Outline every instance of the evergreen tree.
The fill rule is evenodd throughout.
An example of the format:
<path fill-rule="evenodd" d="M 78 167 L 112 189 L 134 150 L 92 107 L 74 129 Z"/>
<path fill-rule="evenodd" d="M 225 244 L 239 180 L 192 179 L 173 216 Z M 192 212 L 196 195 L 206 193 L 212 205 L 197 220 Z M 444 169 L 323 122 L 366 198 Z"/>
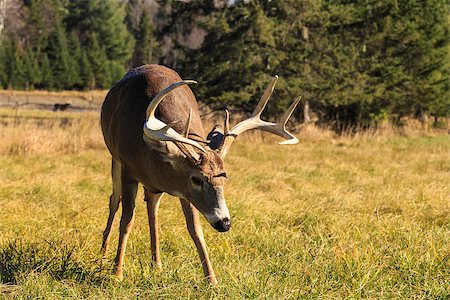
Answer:
<path fill-rule="evenodd" d="M 42 79 L 36 86 L 37 88 L 41 88 L 45 89 L 52 90 L 55 88 L 55 78 L 53 77 L 52 68 L 50 64 L 50 62 L 46 53 L 42 53 L 39 66 L 40 68 Z"/>
<path fill-rule="evenodd" d="M 80 77 L 82 81 L 82 87 L 85 89 L 94 89 L 95 87 L 95 83 L 93 70 L 91 65 L 86 51 L 82 49 L 81 54 L 81 58 L 79 62 L 80 72 Z"/>
<path fill-rule="evenodd" d="M 97 35 L 93 34 L 90 38 L 91 43 L 88 48 L 89 62 L 92 68 L 93 76 L 93 84 L 91 88 L 109 88 L 112 82 L 109 72 L 109 62 L 104 48 L 100 46 Z"/>
<path fill-rule="evenodd" d="M 25 22 L 26 22 L 25 26 L 26 30 L 22 33 L 20 32 L 16 34 L 22 35 L 29 45 L 31 45 L 34 51 L 39 54 L 44 51 L 48 43 L 49 36 L 54 29 L 54 24 L 60 22 L 61 14 L 64 11 L 62 3 L 64 1 L 58 0 L 28 0 L 22 1 L 24 4 L 24 11 L 26 18 Z"/>
<path fill-rule="evenodd" d="M 53 31 L 49 38 L 49 43 L 46 50 L 48 57 L 51 62 L 52 73 L 54 80 L 55 88 L 58 89 L 70 88 L 74 80 L 74 73 L 72 67 L 71 69 L 72 63 L 67 44 L 65 32 L 60 23 L 56 23 L 54 33 Z"/>
<path fill-rule="evenodd" d="M 123 65 L 117 62 L 113 61 L 109 61 L 107 70 L 108 70 L 109 83 L 107 85 L 103 85 L 103 88 L 108 89 L 115 83 L 121 79 L 125 74 L 126 73 L 125 69 Z"/>
<path fill-rule="evenodd" d="M 393 110 L 402 115 L 414 115 L 420 118 L 426 111 L 437 117 L 450 115 L 450 98 L 449 89 L 450 79 L 449 75 L 450 69 L 449 48 L 448 5 L 441 1 L 430 0 L 423 2 L 419 2 L 414 5 L 407 1 L 401 2 L 396 16 L 397 20 L 397 32 L 401 32 L 396 41 L 404 51 L 400 56 L 409 80 L 404 83 L 409 92 L 407 99 L 394 106 Z"/>
<path fill-rule="evenodd" d="M 7 88 L 7 87 L 9 80 L 8 72 L 7 68 L 8 50 L 8 41 L 1 40 L 0 47 L 0 88 Z"/>
<path fill-rule="evenodd" d="M 174 42 L 183 52 L 177 55 L 178 59 L 186 57 L 181 72 L 196 78 L 203 83 L 199 88 L 199 98 L 219 108 L 227 106 L 251 111 L 273 75 L 277 74 L 284 77 L 279 81 L 279 86 L 284 87 L 284 80 L 289 82 L 289 78 L 283 76 L 282 59 L 286 57 L 285 49 L 281 48 L 282 39 L 277 36 L 282 33 L 283 25 L 289 21 L 284 18 L 277 19 L 277 15 L 268 15 L 274 5 L 267 1 L 241 1 L 232 6 L 217 6 L 214 1 L 205 1 L 192 6 L 185 3 L 171 1 L 166 3 L 170 8 L 173 23 L 167 24 L 167 29 L 174 39 L 181 34 L 186 34 L 182 30 L 196 26 L 204 29 L 208 33 L 200 49 L 191 50 L 186 49 Z M 274 103 L 281 109 L 285 107 L 291 99 L 283 98 L 287 100 L 282 104 L 278 102 Z M 183 26 L 178 23 L 192 22 L 189 26 Z M 272 102 L 269 111 L 275 109 Z M 181 28 L 181 32 L 177 32 L 176 28 Z M 297 62 L 296 68 L 297 74 L 299 65 Z M 296 48 L 296 53 L 302 50 Z M 174 16 L 182 16 L 180 19 Z M 279 93 L 280 87 L 275 93 Z"/>
<path fill-rule="evenodd" d="M 294 96 L 301 94 L 307 99 L 323 121 L 331 122 L 340 130 L 352 126 L 372 126 L 384 121 L 391 112 L 400 115 L 419 115 L 436 110 L 443 114 L 448 114 L 448 57 L 448 30 L 446 23 L 445 4 L 435 0 L 424 2 L 409 0 L 398 1 L 390 0 L 381 2 L 288 0 L 268 1 L 237 1 L 232 5 L 218 5 L 218 1 L 204 1 L 193 4 L 167 0 L 160 2 L 170 20 L 164 30 L 173 39 L 177 61 L 172 62 L 173 67 L 183 62 L 181 72 L 196 78 L 205 84 L 199 87 L 199 98 L 217 107 L 230 106 L 250 111 L 272 75 L 280 75 L 279 84 L 274 96 L 278 101 L 269 102 L 268 114 L 279 114 Z M 178 43 L 178 37 L 194 26 L 199 26 L 208 33 L 200 49 L 190 50 Z"/>
<path fill-rule="evenodd" d="M 132 62 L 132 66 L 134 67 L 153 62 L 153 56 L 154 40 L 152 37 L 153 30 L 152 27 L 152 22 L 146 10 L 143 10 L 140 19 L 137 30 L 135 32 L 135 46 L 133 54 Z"/>
<path fill-rule="evenodd" d="M 25 85 L 26 89 L 34 89 L 35 85 L 42 81 L 42 76 L 41 71 L 38 64 L 38 61 L 34 52 L 30 46 L 28 46 L 25 52 L 24 57 L 25 74 L 26 80 Z"/>
<path fill-rule="evenodd" d="M 9 79 L 11 87 L 15 89 L 25 89 L 26 79 L 26 68 L 23 61 L 22 52 L 17 42 L 14 42 L 10 56 L 11 62 L 10 75 Z"/>
<path fill-rule="evenodd" d="M 15 67 L 14 63 L 15 57 L 15 43 L 11 40 L 4 39 L 2 42 L 1 49 L 2 69 L 3 69 L 2 73 L 3 73 L 2 77 L 4 78 L 2 84 L 3 88 L 11 88 L 12 86 L 12 76 L 13 70 Z"/>
<path fill-rule="evenodd" d="M 82 45 L 90 46 L 93 42 L 91 39 L 95 34 L 97 41 L 100 41 L 108 60 L 116 61 L 123 64 L 129 60 L 133 46 L 132 39 L 124 22 L 125 17 L 123 8 L 118 1 L 112 0 L 82 0 L 78 1 L 70 1 L 68 5 L 68 11 L 70 12 L 66 18 L 67 30 L 69 32 L 75 31 L 78 35 Z"/>
<path fill-rule="evenodd" d="M 81 45 L 78 38 L 77 34 L 74 32 L 70 32 L 68 40 L 68 47 L 70 56 L 69 63 L 69 68 L 71 72 L 72 76 L 71 81 L 71 86 L 78 89 L 82 88 L 83 81 L 80 75 L 81 70 L 80 69 L 81 62 L 82 58 L 82 54 Z"/>
<path fill-rule="evenodd" d="M 0 85 L 5 88 L 28 88 L 65 89 L 108 88 L 124 74 L 126 65 L 136 66 L 157 60 L 157 49 L 163 48 L 165 53 L 161 61 L 174 68 L 184 77 L 196 78 L 203 83 L 197 89 L 198 98 L 216 108 L 226 107 L 251 111 L 273 75 L 280 76 L 273 98 L 266 110 L 266 116 L 279 116 L 294 97 L 301 94 L 321 120 L 341 129 L 356 126 L 373 126 L 390 118 L 399 122 L 405 116 L 422 117 L 430 114 L 438 122 L 440 117 L 448 117 L 450 113 L 450 78 L 448 3 L 437 0 L 402 0 L 368 1 L 345 0 L 329 1 L 299 0 L 193 1 L 159 0 L 160 10 L 155 28 L 143 0 L 118 1 L 114 0 L 73 1 L 59 0 L 29 0 L 18 3 L 17 22 L 7 22 L 0 48 Z M 188 48 L 186 41 L 194 30 L 206 33 L 203 42 L 197 49 Z M 297 109 L 295 117 L 301 118 L 302 111 Z M 164 47 L 156 46 L 155 37 Z"/>

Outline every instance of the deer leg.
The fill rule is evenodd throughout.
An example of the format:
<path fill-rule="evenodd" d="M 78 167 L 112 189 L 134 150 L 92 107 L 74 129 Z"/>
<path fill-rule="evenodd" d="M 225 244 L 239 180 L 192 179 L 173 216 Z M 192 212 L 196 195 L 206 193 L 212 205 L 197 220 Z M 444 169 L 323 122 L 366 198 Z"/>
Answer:
<path fill-rule="evenodd" d="M 157 269 L 161 269 L 162 265 L 160 256 L 159 243 L 159 233 L 158 231 L 159 227 L 158 214 L 157 216 L 159 205 L 160 205 L 160 201 L 164 193 L 155 194 L 145 190 L 145 200 L 147 204 L 148 222 L 149 222 L 151 243 L 151 249 L 152 259 Z"/>
<path fill-rule="evenodd" d="M 102 250 L 102 254 L 107 255 L 110 233 L 112 224 L 114 220 L 115 215 L 118 209 L 119 205 L 121 201 L 122 188 L 121 179 L 121 167 L 120 163 L 116 162 L 117 161 L 112 160 L 112 164 L 111 173 L 112 178 L 113 192 L 110 197 L 109 208 L 109 214 L 107 223 L 105 229 L 103 233 Z"/>
<path fill-rule="evenodd" d="M 212 286 L 216 286 L 217 282 L 212 266 L 211 262 L 209 258 L 200 221 L 199 212 L 191 203 L 184 199 L 180 199 L 180 200 L 186 220 L 187 229 L 196 246 L 202 265 L 205 278 L 209 280 Z"/>
<path fill-rule="evenodd" d="M 124 259 L 126 248 L 127 241 L 131 232 L 133 225 L 133 219 L 138 182 L 134 179 L 129 176 L 123 169 L 121 173 L 122 191 L 122 214 L 120 222 L 120 231 L 118 247 L 116 256 L 115 261 L 115 268 L 116 274 L 119 279 L 123 279 L 123 267 Z"/>

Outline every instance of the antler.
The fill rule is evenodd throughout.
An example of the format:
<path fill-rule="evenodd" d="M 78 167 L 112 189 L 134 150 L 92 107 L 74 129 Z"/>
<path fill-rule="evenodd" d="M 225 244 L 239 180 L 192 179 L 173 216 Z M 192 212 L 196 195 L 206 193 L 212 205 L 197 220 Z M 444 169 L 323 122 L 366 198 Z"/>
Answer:
<path fill-rule="evenodd" d="M 147 120 L 145 124 L 143 129 L 144 133 L 144 139 L 147 139 L 159 141 L 168 141 L 177 142 L 189 145 L 195 147 L 203 152 L 207 152 L 200 144 L 195 141 L 188 138 L 186 133 L 184 136 L 176 132 L 172 127 L 176 124 L 180 122 L 181 120 L 173 122 L 167 124 L 161 121 L 155 117 L 155 113 L 156 109 L 159 104 L 165 97 L 169 93 L 176 88 L 186 84 L 195 84 L 198 82 L 191 80 L 184 80 L 179 82 L 176 82 L 167 87 L 155 96 L 150 103 L 147 109 L 146 116 L 147 114 Z M 191 112 L 190 114 L 184 130 L 188 133 L 191 116 Z"/>
<path fill-rule="evenodd" d="M 261 97 L 258 104 L 252 114 L 250 118 L 240 122 L 234 126 L 231 130 L 228 130 L 229 116 L 228 111 L 226 115 L 224 139 L 219 153 L 222 159 L 226 156 L 231 145 L 239 134 L 252 129 L 259 129 L 277 135 L 286 139 L 286 140 L 278 143 L 283 145 L 290 144 L 294 144 L 298 143 L 298 139 L 296 137 L 286 130 L 285 125 L 301 99 L 301 96 L 295 98 L 293 102 L 288 109 L 277 123 L 274 123 L 261 120 L 260 116 L 264 109 L 273 91 L 278 78 L 278 76 L 275 76 L 270 83 Z"/>
<path fill-rule="evenodd" d="M 185 124 L 185 127 L 182 134 L 185 138 L 188 138 L 190 127 L 190 125 L 192 117 L 192 109 L 190 109 L 189 112 L 188 118 Z"/>

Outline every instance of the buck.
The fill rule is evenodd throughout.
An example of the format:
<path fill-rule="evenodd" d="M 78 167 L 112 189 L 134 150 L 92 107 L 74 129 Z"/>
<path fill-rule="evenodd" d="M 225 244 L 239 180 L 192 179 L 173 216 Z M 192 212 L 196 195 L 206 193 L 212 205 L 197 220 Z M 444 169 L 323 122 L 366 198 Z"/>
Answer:
<path fill-rule="evenodd" d="M 197 83 L 192 80 L 182 80 L 175 71 L 163 66 L 155 65 L 144 65 L 128 72 L 108 93 L 101 109 L 101 125 L 105 142 L 112 156 L 112 180 L 113 186 L 109 204 L 109 215 L 103 235 L 102 251 L 106 254 L 112 223 L 121 201 L 122 209 L 118 247 L 115 262 L 115 272 L 119 279 L 123 279 L 123 266 L 127 241 L 132 229 L 138 183 L 143 184 L 150 231 L 152 260 L 157 268 L 161 268 L 158 229 L 158 209 L 162 195 L 166 193 L 179 197 L 186 221 L 188 231 L 196 246 L 206 278 L 215 286 L 217 282 L 207 250 L 201 226 L 199 212 L 203 215 L 213 228 L 220 232 L 228 231 L 231 226 L 230 215 L 224 198 L 224 187 L 227 177 L 223 162 L 235 138 L 247 130 L 258 129 L 280 136 L 286 140 L 279 144 L 296 144 L 299 140 L 285 129 L 285 125 L 301 98 L 297 97 L 278 123 L 272 123 L 261 120 L 260 116 L 271 95 L 277 80 L 277 76 L 271 81 L 250 118 L 241 122 L 229 130 L 229 115 L 227 111 L 222 132 L 217 126 L 206 139 L 195 96 L 187 85 Z"/>

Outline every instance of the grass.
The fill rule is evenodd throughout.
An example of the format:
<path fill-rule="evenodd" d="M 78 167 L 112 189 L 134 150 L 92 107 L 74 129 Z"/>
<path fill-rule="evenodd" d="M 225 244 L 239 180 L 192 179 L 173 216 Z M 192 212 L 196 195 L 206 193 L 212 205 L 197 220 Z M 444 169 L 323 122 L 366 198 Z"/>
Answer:
<path fill-rule="evenodd" d="M 19 122 L 3 121 L 0 126 L 0 298 L 11 299 L 41 298 L 46 299 L 130 299 L 134 298 L 241 299 L 367 298 L 372 299 L 449 299 L 449 250 L 450 140 L 448 135 L 423 134 L 411 137 L 391 136 L 334 137 L 314 131 L 306 132 L 297 146 L 277 146 L 273 140 L 248 142 L 243 138 L 233 146 L 226 162 L 229 180 L 226 195 L 234 226 L 228 233 L 218 234 L 204 221 L 204 231 L 220 286 L 214 289 L 204 282 L 198 256 L 186 230 L 179 202 L 173 197 L 165 196 L 160 209 L 163 270 L 155 271 L 151 264 L 148 228 L 143 201 L 138 201 L 137 214 L 126 257 L 124 281 L 119 282 L 111 274 L 118 233 L 118 217 L 115 223 L 109 256 L 103 260 L 99 254 L 102 231 L 106 222 L 110 189 L 110 157 L 104 146 L 95 115 L 62 113 L 58 115 L 23 111 L 21 116 L 38 114 L 46 119 L 24 118 Z M 71 120 L 61 126 L 61 117 Z M 143 199 L 142 188 L 138 198 Z"/>

